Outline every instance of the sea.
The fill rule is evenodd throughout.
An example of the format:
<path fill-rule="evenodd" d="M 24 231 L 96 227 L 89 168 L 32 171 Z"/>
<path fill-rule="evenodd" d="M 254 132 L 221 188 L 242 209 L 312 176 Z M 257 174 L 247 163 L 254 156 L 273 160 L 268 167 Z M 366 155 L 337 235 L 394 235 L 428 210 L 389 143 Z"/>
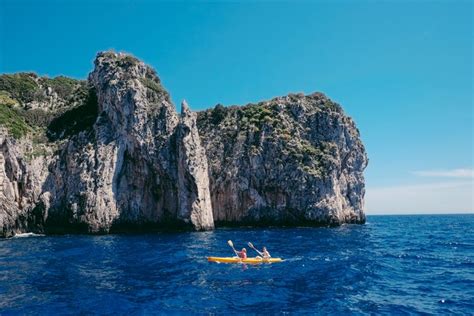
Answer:
<path fill-rule="evenodd" d="M 209 232 L 191 232 L 89 236 L 83 235 L 41 236 L 32 234 L 0 241 L 0 315 L 101 315 L 198 314 L 333 315 L 474 315 L 474 214 L 463 215 L 383 216 L 369 216 L 366 225 L 349 225 L 333 228 L 222 228 Z M 280 257 L 285 260 L 280 263 L 255 265 L 214 263 L 206 261 L 208 256 L 232 256 L 233 252 L 227 243 L 229 239 L 238 248 L 247 247 L 250 256 L 255 254 L 246 244 L 251 241 L 258 249 L 265 245 L 273 257 Z"/>

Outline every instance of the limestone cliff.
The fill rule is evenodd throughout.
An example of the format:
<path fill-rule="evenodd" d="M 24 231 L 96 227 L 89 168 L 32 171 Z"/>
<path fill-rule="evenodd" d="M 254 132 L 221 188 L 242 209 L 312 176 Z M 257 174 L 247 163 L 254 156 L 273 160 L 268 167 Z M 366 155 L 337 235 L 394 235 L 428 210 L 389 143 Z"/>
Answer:
<path fill-rule="evenodd" d="M 316 93 L 311 95 L 295 94 L 241 107 L 229 107 L 217 106 L 213 109 L 199 113 L 199 130 L 208 155 L 211 178 L 211 194 L 213 205 L 214 219 L 218 222 L 259 224 L 336 225 L 343 223 L 362 223 L 366 220 L 363 211 L 364 182 L 363 171 L 367 163 L 366 153 L 359 137 L 359 133 L 352 120 L 344 114 L 340 106 L 332 102 L 322 94 Z"/>
<path fill-rule="evenodd" d="M 28 231 L 52 233 L 75 232 L 101 233 L 147 229 L 170 229 L 190 227 L 199 230 L 213 229 L 215 224 L 337 225 L 343 223 L 363 223 L 364 169 L 367 163 L 365 151 L 354 123 L 343 112 L 341 108 L 321 94 L 288 96 L 242 107 L 218 107 L 195 114 L 183 101 L 181 116 L 177 112 L 154 70 L 130 55 L 103 51 L 96 56 L 95 67 L 86 82 L 60 77 L 52 79 L 38 77 L 33 74 L 1 75 L 0 83 L 0 237 Z"/>

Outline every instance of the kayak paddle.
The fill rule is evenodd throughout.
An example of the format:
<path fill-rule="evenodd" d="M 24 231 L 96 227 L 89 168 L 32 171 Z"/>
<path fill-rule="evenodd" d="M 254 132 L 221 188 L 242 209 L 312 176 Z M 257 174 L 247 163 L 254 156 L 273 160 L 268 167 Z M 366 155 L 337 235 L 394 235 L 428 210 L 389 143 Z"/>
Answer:
<path fill-rule="evenodd" d="M 255 248 L 251 242 L 248 242 L 248 246 L 254 250 L 261 256 L 263 256 L 263 254 Z"/>
<path fill-rule="evenodd" d="M 231 240 L 227 240 L 229 241 L 227 242 L 229 246 L 233 249 L 233 250 L 237 255 L 237 252 L 234 247 L 233 242 Z"/>

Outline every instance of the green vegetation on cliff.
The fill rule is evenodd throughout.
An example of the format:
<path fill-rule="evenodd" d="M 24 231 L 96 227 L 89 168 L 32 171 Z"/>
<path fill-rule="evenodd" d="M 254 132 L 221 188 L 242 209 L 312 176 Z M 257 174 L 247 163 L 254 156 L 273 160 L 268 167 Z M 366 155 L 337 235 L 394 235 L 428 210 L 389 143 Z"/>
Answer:
<path fill-rule="evenodd" d="M 274 112 L 270 106 L 266 106 L 261 103 L 254 105 L 248 105 L 244 107 L 238 112 L 241 117 L 241 122 L 244 128 L 252 127 L 256 129 L 257 131 L 261 129 L 263 124 L 269 124 L 273 122 Z"/>
<path fill-rule="evenodd" d="M 60 98 L 66 99 L 70 98 L 81 83 L 77 80 L 62 76 L 59 76 L 51 79 L 49 78 L 41 78 L 41 83 L 45 86 L 52 88 L 53 91 L 57 93 Z"/>
<path fill-rule="evenodd" d="M 0 75 L 0 126 L 5 127 L 13 137 L 18 139 L 31 134 L 34 142 L 53 141 L 67 137 L 86 129 L 92 126 L 97 116 L 97 100 L 94 92 L 85 82 L 61 76 L 54 78 L 39 77 L 32 73 L 10 74 Z M 54 105 L 49 98 L 53 98 L 54 93 Z"/>
<path fill-rule="evenodd" d="M 163 93 L 164 91 L 164 90 L 160 84 L 150 78 L 142 78 L 141 80 L 142 82 L 147 88 L 152 90 L 158 93 Z"/>
<path fill-rule="evenodd" d="M 161 96 L 165 96 L 165 98 L 169 100 L 169 94 L 166 90 L 162 85 L 160 80 L 158 76 L 154 70 L 148 67 L 145 74 L 145 77 L 140 79 L 143 85 L 144 85 L 149 89 L 148 96 L 151 102 L 155 102 L 160 100 Z"/>
<path fill-rule="evenodd" d="M 0 126 L 5 127 L 8 131 L 14 138 L 18 139 L 24 136 L 33 129 L 29 126 L 26 122 L 21 112 L 18 110 L 8 105 L 0 104 Z"/>
<path fill-rule="evenodd" d="M 54 78 L 40 77 L 33 73 L 18 73 L 14 74 L 6 74 L 0 75 L 0 92 L 7 94 L 13 99 L 17 100 L 20 104 L 24 105 L 32 101 L 40 102 L 45 101 L 50 94 L 56 93 L 59 98 L 65 100 L 75 99 L 74 98 L 76 90 L 81 88 L 85 82 L 62 76 L 59 76 Z"/>
<path fill-rule="evenodd" d="M 312 129 L 307 126 L 317 126 L 319 117 L 323 113 L 322 118 L 334 112 L 342 113 L 341 107 L 327 98 L 323 94 L 317 93 L 307 96 L 300 94 L 291 94 L 283 98 L 277 98 L 255 104 L 248 104 L 242 107 L 232 106 L 228 107 L 218 104 L 212 109 L 199 112 L 197 123 L 199 129 L 205 137 L 212 131 L 218 129 L 220 134 L 212 136 L 222 138 L 224 153 L 231 152 L 235 142 L 241 142 L 243 151 L 248 153 L 250 157 L 261 157 L 259 159 L 269 159 L 286 166 L 291 165 L 314 177 L 323 178 L 327 176 L 334 163 L 333 157 L 337 154 L 337 146 L 333 143 L 310 133 Z"/>
<path fill-rule="evenodd" d="M 14 99 L 18 100 L 22 102 L 30 102 L 39 96 L 40 90 L 39 86 L 35 80 L 38 77 L 32 73 L 18 73 L 16 74 L 5 74 L 0 76 L 0 91 L 5 91 Z"/>

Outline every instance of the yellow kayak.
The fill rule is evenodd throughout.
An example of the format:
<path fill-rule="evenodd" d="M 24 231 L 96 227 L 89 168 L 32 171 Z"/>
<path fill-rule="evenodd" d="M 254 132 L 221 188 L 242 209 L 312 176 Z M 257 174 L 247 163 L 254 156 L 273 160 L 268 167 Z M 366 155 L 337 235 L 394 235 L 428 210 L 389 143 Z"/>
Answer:
<path fill-rule="evenodd" d="M 272 263 L 281 262 L 284 260 L 281 258 L 271 258 L 267 259 L 257 258 L 258 257 L 252 258 L 242 259 L 234 257 L 209 257 L 207 258 L 209 262 L 228 263 L 242 263 L 253 264 L 268 263 Z"/>

